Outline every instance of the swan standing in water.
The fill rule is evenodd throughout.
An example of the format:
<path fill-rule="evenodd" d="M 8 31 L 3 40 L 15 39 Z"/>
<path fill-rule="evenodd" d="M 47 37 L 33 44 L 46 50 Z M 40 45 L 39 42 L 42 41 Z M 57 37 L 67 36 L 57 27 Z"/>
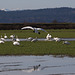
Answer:
<path fill-rule="evenodd" d="M 46 31 L 45 30 L 41 28 L 37 28 L 29 26 L 27 26 L 20 29 L 32 29 L 33 31 L 34 32 L 39 34 L 41 33 L 37 30 L 43 30 L 41 31 L 48 32 Z"/>
<path fill-rule="evenodd" d="M 39 71 L 40 69 L 39 70 L 40 65 L 41 64 L 34 66 L 25 70 L 22 70 L 22 71 L 30 73 L 34 71 Z"/>

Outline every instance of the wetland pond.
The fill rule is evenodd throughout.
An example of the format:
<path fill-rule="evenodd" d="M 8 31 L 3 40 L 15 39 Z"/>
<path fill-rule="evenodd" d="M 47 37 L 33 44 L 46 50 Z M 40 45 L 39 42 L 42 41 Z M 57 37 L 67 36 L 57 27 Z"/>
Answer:
<path fill-rule="evenodd" d="M 75 57 L 71 57 L 65 56 L 61 57 L 61 56 L 45 55 L 46 56 L 0 56 L 0 75 L 75 75 Z"/>

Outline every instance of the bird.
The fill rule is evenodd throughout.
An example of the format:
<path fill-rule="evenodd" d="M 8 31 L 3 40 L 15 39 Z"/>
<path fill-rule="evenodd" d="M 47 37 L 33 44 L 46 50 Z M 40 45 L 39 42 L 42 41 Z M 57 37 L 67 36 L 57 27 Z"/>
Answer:
<path fill-rule="evenodd" d="M 36 70 L 40 67 L 40 63 L 39 65 L 33 66 L 34 70 Z"/>
<path fill-rule="evenodd" d="M 2 37 L 2 34 L 0 39 L 3 41 L 5 41 L 5 38 Z"/>
<path fill-rule="evenodd" d="M 20 42 L 19 41 L 21 40 L 17 37 L 19 36 L 16 36 L 16 41 Z"/>
<path fill-rule="evenodd" d="M 28 41 L 30 41 L 34 38 L 30 37 L 29 36 Z"/>
<path fill-rule="evenodd" d="M 49 34 L 47 34 L 46 39 L 49 40 L 50 40 L 52 36 Z"/>
<path fill-rule="evenodd" d="M 38 41 L 37 37 L 33 39 L 32 38 L 31 42 L 35 42 Z"/>
<path fill-rule="evenodd" d="M 61 40 L 59 39 L 61 38 L 56 37 L 53 38 L 56 42 Z"/>
<path fill-rule="evenodd" d="M 4 38 L 7 39 L 7 35 L 5 33 Z"/>
<path fill-rule="evenodd" d="M 33 66 L 25 70 L 22 70 L 22 71 L 30 73 L 34 71 L 40 71 L 39 66 L 40 68 L 40 63 L 39 65 Z"/>
<path fill-rule="evenodd" d="M 71 43 L 67 41 L 63 41 L 63 44 L 65 44 L 69 45 Z"/>
<path fill-rule="evenodd" d="M 25 26 L 27 27 L 23 27 L 20 29 L 32 29 L 34 33 L 36 33 L 40 34 L 41 33 L 37 30 L 43 30 L 41 31 L 48 32 L 44 30 L 45 29 L 33 27 L 29 26 Z"/>
<path fill-rule="evenodd" d="M 1 44 L 6 43 L 4 41 L 0 39 L 0 42 Z"/>
<path fill-rule="evenodd" d="M 14 33 L 13 35 L 10 35 L 10 38 L 14 38 L 15 37 Z"/>
<path fill-rule="evenodd" d="M 13 41 L 13 45 L 19 45 L 21 44 L 17 41 Z"/>

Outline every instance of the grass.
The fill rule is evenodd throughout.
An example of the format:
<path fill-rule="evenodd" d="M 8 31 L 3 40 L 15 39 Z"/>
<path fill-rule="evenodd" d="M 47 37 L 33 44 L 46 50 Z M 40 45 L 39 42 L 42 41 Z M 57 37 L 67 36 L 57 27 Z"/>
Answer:
<path fill-rule="evenodd" d="M 51 55 L 49 54 L 54 55 L 62 55 L 75 56 L 75 41 L 70 41 L 71 44 L 70 45 L 66 45 L 64 44 L 63 46 L 62 41 L 58 42 L 52 41 L 39 41 L 35 42 L 25 41 L 21 41 L 20 44 L 22 45 L 18 46 L 13 46 L 12 42 L 5 42 L 4 44 L 0 44 L 0 55 Z M 32 32 L 32 30 L 0 30 L 0 35 L 4 35 L 4 33 L 6 33 L 8 37 L 9 39 L 10 37 L 9 36 L 12 34 L 18 35 L 19 38 L 28 38 L 29 36 L 34 37 L 38 36 L 36 37 L 41 38 L 45 38 L 47 34 L 48 33 L 45 33 L 41 31 L 41 34 L 40 35 Z M 55 36 L 56 38 L 56 36 L 60 37 L 69 38 L 75 38 L 75 30 L 74 29 L 72 30 L 68 30 L 62 29 L 64 30 L 47 30 L 51 35 L 52 33 L 53 38 Z"/>
<path fill-rule="evenodd" d="M 31 30 L 0 30 L 0 35 L 3 35 L 4 37 L 4 33 L 6 33 L 9 39 L 10 37 L 10 35 L 13 34 L 17 35 L 19 38 L 26 38 L 30 37 L 30 36 L 35 38 L 37 36 L 39 38 L 45 38 L 47 34 L 47 33 L 46 33 L 42 31 L 41 30 L 41 34 L 40 35 L 36 33 L 32 33 L 34 32 Z M 49 32 L 50 35 L 51 33 L 52 37 L 57 37 L 55 36 L 62 38 L 75 38 L 75 29 L 57 29 L 53 30 L 55 29 L 46 30 Z"/>
<path fill-rule="evenodd" d="M 5 44 L 0 44 L 0 55 L 51 55 L 49 54 L 56 55 L 62 55 L 75 56 L 75 41 L 70 41 L 71 45 L 68 45 L 62 44 L 62 40 L 61 42 L 49 41 L 39 41 L 35 42 L 25 41 L 21 41 L 20 44 L 22 45 L 18 46 L 13 46 L 12 42 L 5 42 Z"/>

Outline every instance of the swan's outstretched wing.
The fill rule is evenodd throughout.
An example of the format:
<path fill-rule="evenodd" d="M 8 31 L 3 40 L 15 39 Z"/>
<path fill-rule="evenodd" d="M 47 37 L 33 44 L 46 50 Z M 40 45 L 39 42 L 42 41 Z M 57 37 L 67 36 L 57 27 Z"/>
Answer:
<path fill-rule="evenodd" d="M 37 30 L 41 30 L 45 32 L 47 32 L 47 31 L 41 28 L 37 28 Z"/>
<path fill-rule="evenodd" d="M 20 29 L 30 29 L 34 30 L 34 28 L 30 26 L 27 26 Z"/>

